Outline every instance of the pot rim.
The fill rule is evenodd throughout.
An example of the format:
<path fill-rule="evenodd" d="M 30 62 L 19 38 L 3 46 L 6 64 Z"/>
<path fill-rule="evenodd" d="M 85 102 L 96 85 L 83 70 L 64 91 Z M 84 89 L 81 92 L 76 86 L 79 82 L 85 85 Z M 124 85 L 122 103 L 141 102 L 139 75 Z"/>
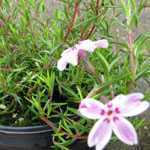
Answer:
<path fill-rule="evenodd" d="M 52 131 L 52 129 L 51 129 L 46 125 L 29 126 L 25 127 L 20 127 L 6 126 L 0 125 L 0 133 L 5 134 L 33 134 L 46 133 Z"/>

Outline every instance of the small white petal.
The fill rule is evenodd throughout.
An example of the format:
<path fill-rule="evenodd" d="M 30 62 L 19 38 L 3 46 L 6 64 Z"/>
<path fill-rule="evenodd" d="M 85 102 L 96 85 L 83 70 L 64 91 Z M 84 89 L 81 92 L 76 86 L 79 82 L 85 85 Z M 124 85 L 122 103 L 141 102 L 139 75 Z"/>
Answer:
<path fill-rule="evenodd" d="M 70 48 L 66 50 L 62 53 L 62 54 L 60 59 L 58 60 L 57 64 L 57 68 L 61 71 L 63 71 L 66 67 L 68 63 L 73 64 L 71 65 L 76 66 L 78 63 L 78 50 L 76 49 Z"/>
<path fill-rule="evenodd" d="M 120 108 L 124 108 L 127 100 L 127 96 L 126 96 L 122 94 L 121 94 L 117 96 L 110 102 L 115 106 Z"/>
<path fill-rule="evenodd" d="M 123 114 L 122 115 L 125 117 L 130 117 L 138 115 L 142 113 L 148 109 L 149 107 L 149 103 L 146 101 L 142 101 L 144 102 L 139 102 L 135 103 L 132 105 L 126 105 L 127 108 L 123 110 L 125 111 L 121 113 Z"/>
<path fill-rule="evenodd" d="M 95 42 L 92 41 L 88 39 L 89 40 L 80 41 L 79 44 L 78 44 L 74 46 L 78 49 L 84 50 L 89 52 L 93 52 L 96 48 Z"/>
<path fill-rule="evenodd" d="M 101 118 L 102 114 L 102 113 L 104 110 L 104 104 L 103 104 L 100 102 L 91 98 L 85 98 L 87 99 L 82 100 L 79 107 L 79 112 L 84 116 L 90 119 L 97 119 Z"/>
<path fill-rule="evenodd" d="M 62 71 L 66 69 L 67 64 L 66 61 L 62 58 L 60 58 L 57 63 L 57 66 L 58 70 Z"/>
<path fill-rule="evenodd" d="M 61 55 L 62 56 L 67 56 L 67 54 L 73 50 L 73 48 L 69 48 L 65 50 L 64 50 Z"/>
<path fill-rule="evenodd" d="M 104 118 L 96 122 L 89 134 L 88 139 L 88 145 L 89 147 L 96 146 L 96 150 L 102 150 L 108 143 L 111 138 L 112 132 L 112 130 L 109 122 L 105 120 L 104 119 Z"/>
<path fill-rule="evenodd" d="M 122 117 L 118 117 L 120 118 L 113 119 L 115 120 L 111 122 L 112 128 L 117 137 L 123 142 L 129 145 L 133 145 L 138 143 L 137 133 L 136 133 L 135 129 L 129 121 Z"/>
<path fill-rule="evenodd" d="M 72 49 L 68 52 L 65 53 L 65 55 L 64 53 L 62 57 L 64 58 L 66 62 L 72 64 L 74 66 L 76 66 L 78 63 L 78 50 L 74 49 L 76 50 L 72 50 Z"/>
<path fill-rule="evenodd" d="M 105 39 L 101 39 L 103 40 L 99 40 L 95 42 L 97 48 L 108 48 L 109 44 L 107 40 Z"/>
<path fill-rule="evenodd" d="M 72 64 L 74 66 L 78 65 L 78 54 L 74 53 L 68 56 L 68 63 Z"/>

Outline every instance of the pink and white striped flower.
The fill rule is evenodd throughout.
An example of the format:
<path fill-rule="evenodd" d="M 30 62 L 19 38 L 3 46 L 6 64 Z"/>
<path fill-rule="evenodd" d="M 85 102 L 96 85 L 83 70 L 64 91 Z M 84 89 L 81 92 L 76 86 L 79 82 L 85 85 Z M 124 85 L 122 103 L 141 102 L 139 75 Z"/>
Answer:
<path fill-rule="evenodd" d="M 92 52 L 97 48 L 107 48 L 108 46 L 108 41 L 104 39 L 96 41 L 92 41 L 88 39 L 87 40 L 81 41 L 73 47 L 67 49 L 61 54 L 61 58 L 58 60 L 57 67 L 60 71 L 64 71 L 62 70 L 66 69 L 67 64 L 73 64 L 71 65 L 76 66 L 79 62 L 82 59 L 86 58 L 86 53 L 88 52 Z"/>
<path fill-rule="evenodd" d="M 124 95 L 119 95 L 117 96 L 106 104 L 105 105 L 98 101 L 91 98 L 85 98 L 85 99 L 81 101 L 79 108 L 79 112 L 84 116 L 90 119 L 98 119 L 98 120 L 93 127 L 90 132 L 88 138 L 88 146 L 91 147 L 96 146 L 96 150 L 102 150 L 107 144 L 111 138 L 112 134 L 112 130 L 118 138 L 123 142 L 129 145 L 133 145 L 138 143 L 137 133 L 136 132 L 132 124 L 126 119 L 123 117 L 130 117 L 135 116 L 143 112 L 149 107 L 149 103 L 145 101 L 139 101 L 144 98 L 143 94 L 139 93 L 132 93 L 134 94 Z"/>

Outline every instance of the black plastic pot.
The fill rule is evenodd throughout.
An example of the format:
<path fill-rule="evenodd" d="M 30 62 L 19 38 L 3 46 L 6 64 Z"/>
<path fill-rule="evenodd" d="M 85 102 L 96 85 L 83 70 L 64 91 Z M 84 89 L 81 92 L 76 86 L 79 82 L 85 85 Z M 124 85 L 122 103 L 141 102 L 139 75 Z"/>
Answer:
<path fill-rule="evenodd" d="M 51 135 L 51 131 L 47 126 L 23 127 L 12 127 L 0 126 L 0 150 L 48 150 L 50 149 Z"/>

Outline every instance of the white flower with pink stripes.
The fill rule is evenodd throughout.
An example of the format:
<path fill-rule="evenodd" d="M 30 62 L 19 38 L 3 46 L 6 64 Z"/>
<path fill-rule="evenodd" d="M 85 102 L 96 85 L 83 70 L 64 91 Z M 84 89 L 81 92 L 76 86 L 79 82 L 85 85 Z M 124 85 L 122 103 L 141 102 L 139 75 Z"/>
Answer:
<path fill-rule="evenodd" d="M 112 130 L 118 138 L 123 142 L 129 145 L 139 144 L 138 143 L 138 141 L 137 134 L 132 124 L 126 119 L 123 117 L 130 117 L 135 116 L 145 111 L 149 107 L 149 103 L 146 101 L 141 101 L 142 98 L 143 100 L 144 95 L 140 93 L 132 93 L 134 94 L 124 95 L 119 95 L 117 96 L 106 104 L 105 105 L 98 101 L 94 99 L 90 98 L 86 98 L 81 101 L 79 108 L 79 112 L 84 116 L 90 119 L 98 119 L 98 120 L 93 127 L 90 132 L 88 138 L 88 146 L 91 147 L 96 146 L 96 150 L 102 150 L 107 144 L 111 138 L 112 134 Z"/>
<path fill-rule="evenodd" d="M 61 58 L 58 60 L 57 64 L 57 68 L 61 71 L 65 70 L 67 65 L 68 64 L 72 64 L 70 65 L 76 66 L 79 62 L 80 60 L 85 58 L 86 57 L 86 53 L 89 52 L 91 53 L 92 52 L 97 48 L 108 48 L 108 41 L 105 39 L 100 40 L 96 41 L 94 41 L 87 39 L 88 40 L 81 41 L 77 44 L 74 46 L 67 49 L 61 54 Z"/>

